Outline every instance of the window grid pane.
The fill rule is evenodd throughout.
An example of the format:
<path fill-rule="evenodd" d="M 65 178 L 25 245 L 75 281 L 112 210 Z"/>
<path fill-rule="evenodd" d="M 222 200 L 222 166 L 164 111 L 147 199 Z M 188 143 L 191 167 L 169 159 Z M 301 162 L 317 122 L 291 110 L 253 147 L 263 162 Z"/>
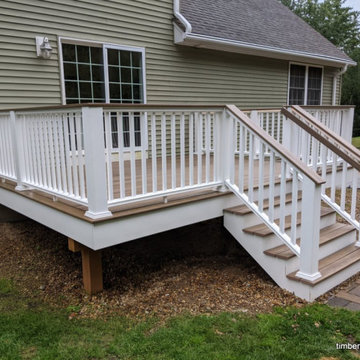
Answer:
<path fill-rule="evenodd" d="M 103 70 L 102 57 L 99 52 L 101 49 L 80 45 L 62 44 L 64 56 L 63 64 L 65 84 L 66 103 L 105 102 L 105 96 Z M 94 57 L 95 63 L 91 62 Z"/>
<path fill-rule="evenodd" d="M 142 103 L 143 101 L 142 68 L 141 53 L 114 49 L 108 49 L 108 57 L 109 61 L 108 72 L 109 76 L 110 98 L 110 103 Z"/>
<path fill-rule="evenodd" d="M 306 68 L 305 66 L 295 65 L 291 65 L 290 70 L 290 78 L 289 101 L 289 105 L 304 105 L 305 95 L 305 86 Z"/>
<path fill-rule="evenodd" d="M 94 103 L 98 103 L 105 102 L 105 89 L 103 55 L 103 48 L 69 44 L 62 44 L 66 103 L 69 104 L 89 102 Z M 142 57 L 141 53 L 115 49 L 107 49 L 108 53 L 108 64 L 109 86 L 110 102 L 129 103 L 143 103 L 142 65 Z M 123 124 L 123 133 L 124 147 L 129 147 L 131 138 L 130 133 L 129 118 L 129 114 L 124 113 L 122 118 Z M 134 113 L 134 129 L 135 147 L 141 146 L 141 137 L 140 114 Z M 111 136 L 113 149 L 118 147 L 118 134 L 116 114 L 111 114 Z"/>
<path fill-rule="evenodd" d="M 322 76 L 322 69 L 320 68 L 313 67 L 309 67 L 308 76 L 308 88 L 307 101 L 307 105 L 320 105 L 321 103 L 321 98 Z"/>

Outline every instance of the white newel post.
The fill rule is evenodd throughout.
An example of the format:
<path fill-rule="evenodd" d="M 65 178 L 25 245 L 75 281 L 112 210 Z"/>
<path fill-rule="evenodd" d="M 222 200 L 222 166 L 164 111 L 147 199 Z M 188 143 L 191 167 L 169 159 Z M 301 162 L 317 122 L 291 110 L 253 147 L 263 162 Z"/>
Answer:
<path fill-rule="evenodd" d="M 218 181 L 222 181 L 224 180 L 223 171 L 223 151 L 221 147 L 222 145 L 222 127 L 225 120 L 224 115 L 225 117 L 224 112 L 220 112 L 222 113 L 215 113 L 214 140 L 215 138 L 214 145 L 214 154 L 215 160 L 214 162 L 216 167 L 215 170 L 216 177 L 215 180 Z M 220 188 L 225 189 L 223 186 Z"/>
<path fill-rule="evenodd" d="M 353 124 L 354 120 L 354 108 L 350 108 L 348 109 L 343 111 L 343 114 L 341 126 L 341 137 L 345 139 L 347 141 L 351 143 L 352 141 Z"/>
<path fill-rule="evenodd" d="M 282 129 L 282 145 L 287 149 L 292 152 L 292 122 L 285 116 L 283 116 Z M 291 177 L 291 170 L 289 165 L 287 163 L 286 170 L 286 177 L 289 178 Z"/>
<path fill-rule="evenodd" d="M 105 152 L 104 136 L 103 117 L 103 108 L 96 108 L 82 107 L 82 115 L 84 138 L 85 166 L 88 204 L 88 210 L 85 214 L 85 216 L 95 219 L 112 216 L 112 213 L 108 210 L 107 201 L 107 182 L 106 175 Z"/>
<path fill-rule="evenodd" d="M 300 255 L 300 271 L 297 272 L 296 276 L 311 281 L 315 280 L 321 276 L 320 272 L 318 271 L 319 253 L 320 222 L 321 200 L 321 184 L 317 185 L 310 179 L 304 175 L 303 178 L 302 203 L 301 228 Z"/>
<path fill-rule="evenodd" d="M 256 110 L 252 110 L 250 113 L 250 119 L 259 126 L 261 126 L 260 117 L 259 119 L 258 113 Z M 255 152 L 254 157 L 257 158 L 259 157 L 260 151 L 260 139 L 257 137 L 255 137 L 254 146 L 254 150 Z"/>
<path fill-rule="evenodd" d="M 14 162 L 15 173 L 17 184 L 15 189 L 19 191 L 26 190 L 26 188 L 23 184 L 24 174 L 24 152 L 22 138 L 22 130 L 20 125 L 16 119 L 16 114 L 14 111 L 10 111 L 11 131 L 11 138 L 13 146 Z"/>
<path fill-rule="evenodd" d="M 220 150 L 219 148 L 220 153 L 221 175 L 221 179 L 223 182 L 222 190 L 228 190 L 225 184 L 225 180 L 230 180 L 231 176 L 231 162 L 234 156 L 234 147 L 233 140 L 234 142 L 233 125 L 233 118 L 227 114 L 227 113 L 224 109 L 222 119 L 222 123 L 220 129 L 221 133 L 220 138 Z"/>

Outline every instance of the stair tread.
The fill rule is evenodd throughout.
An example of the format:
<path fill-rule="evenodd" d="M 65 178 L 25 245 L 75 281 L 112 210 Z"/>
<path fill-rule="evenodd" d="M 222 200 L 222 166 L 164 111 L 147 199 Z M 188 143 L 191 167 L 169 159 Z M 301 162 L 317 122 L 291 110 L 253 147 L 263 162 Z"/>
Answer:
<path fill-rule="evenodd" d="M 352 244 L 330 255 L 319 261 L 319 272 L 321 273 L 321 277 L 313 281 L 308 280 L 300 278 L 296 276 L 297 270 L 287 275 L 289 279 L 307 284 L 314 286 L 329 278 L 334 275 L 352 265 L 360 260 L 360 248 Z"/>
<path fill-rule="evenodd" d="M 320 232 L 320 237 L 319 242 L 321 246 L 337 238 L 350 232 L 355 231 L 354 227 L 347 224 L 337 223 L 324 228 Z M 284 244 L 264 251 L 267 255 L 287 260 L 295 256 L 296 256 L 289 248 L 289 247 Z M 300 245 L 300 239 L 297 239 L 297 244 Z"/>
<path fill-rule="evenodd" d="M 245 205 L 240 205 L 229 208 L 223 210 L 227 212 L 238 215 L 246 215 L 252 213 L 251 209 Z M 280 196 L 278 196 L 274 198 L 274 206 L 279 206 L 280 204 Z M 292 194 L 287 194 L 285 200 L 286 203 L 291 203 L 292 199 Z M 269 199 L 265 199 L 263 205 L 264 209 L 268 209 L 269 205 Z M 299 195 L 297 200 L 301 200 L 301 195 Z M 258 200 L 254 203 L 258 204 Z"/>
<path fill-rule="evenodd" d="M 243 229 L 244 232 L 260 236 L 267 236 L 273 234 L 273 231 L 264 223 L 252 226 Z M 321 207 L 321 217 L 331 214 L 336 212 L 332 209 L 328 207 Z M 291 215 L 289 215 L 285 217 L 285 229 L 289 229 L 291 226 Z M 297 225 L 301 225 L 301 213 L 297 213 Z M 279 224 L 279 219 L 276 219 L 274 223 Z"/>

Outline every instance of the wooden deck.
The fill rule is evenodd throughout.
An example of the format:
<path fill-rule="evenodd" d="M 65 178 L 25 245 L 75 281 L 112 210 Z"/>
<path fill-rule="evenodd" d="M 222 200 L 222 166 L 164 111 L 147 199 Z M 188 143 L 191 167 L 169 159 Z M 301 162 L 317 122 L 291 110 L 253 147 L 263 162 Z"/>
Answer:
<path fill-rule="evenodd" d="M 43 191 L 34 189 L 22 191 L 16 191 L 14 182 L 7 180 L 0 183 L 0 187 L 9 190 L 27 198 L 45 205 L 90 223 L 97 223 L 110 220 L 139 214 L 143 214 L 150 211 L 169 208 L 175 206 L 222 196 L 231 196 L 231 192 L 227 191 L 223 192 L 219 191 L 215 188 L 210 188 L 194 190 L 173 194 L 166 196 L 166 200 L 162 197 L 142 200 L 126 204 L 113 206 L 109 207 L 113 214 L 112 218 L 98 219 L 92 219 L 85 216 L 86 206 L 80 205 L 72 201 L 59 198 L 55 198 L 51 195 Z M 117 161 L 113 161 L 112 166 L 113 185 L 114 197 L 119 197 L 120 193 L 120 185 L 119 166 Z M 124 170 L 125 186 L 127 196 L 131 196 L 131 176 L 130 161 L 126 161 Z M 141 160 L 136 160 L 136 190 L 138 195 L 142 191 Z M 153 185 L 152 163 L 151 159 L 147 161 L 147 190 L 151 191 Z M 157 159 L 157 185 L 158 189 L 162 189 L 162 170 L 161 159 Z M 171 158 L 167 158 L 167 184 L 171 189 Z M 181 165 L 180 158 L 176 158 L 176 171 L 177 177 L 176 184 L 179 186 L 181 182 L 180 175 L 180 169 Z M 264 184 L 267 185 L 269 178 L 268 161 L 265 161 L 264 170 Z M 258 180 L 259 166 L 254 166 L 254 188 L 257 188 Z M 186 176 L 185 181 L 185 185 L 189 185 L 189 176 L 188 157 L 185 161 L 186 166 L 185 171 Z M 194 158 L 194 179 L 195 185 L 198 179 L 197 159 Z M 202 180 L 206 180 L 205 162 L 205 155 L 202 158 Z M 209 176 L 213 180 L 213 158 L 210 159 Z M 275 162 L 275 171 L 276 175 L 280 170 L 280 163 Z M 248 173 L 248 162 L 245 160 L 245 172 Z M 245 175 L 245 187 L 247 187 L 249 179 Z M 238 164 L 236 164 L 236 174 L 238 171 Z"/>

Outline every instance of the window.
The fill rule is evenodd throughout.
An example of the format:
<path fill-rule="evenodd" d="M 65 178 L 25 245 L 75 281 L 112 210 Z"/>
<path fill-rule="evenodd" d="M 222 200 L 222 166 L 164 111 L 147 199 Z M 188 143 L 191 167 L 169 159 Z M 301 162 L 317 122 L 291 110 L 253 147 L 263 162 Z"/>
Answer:
<path fill-rule="evenodd" d="M 144 102 L 143 51 L 109 45 L 94 44 L 89 46 L 81 44 L 62 43 L 64 90 L 66 104 L 81 103 L 124 103 L 135 104 Z M 123 114 L 123 131 L 124 147 L 130 147 L 130 127 L 128 114 Z M 135 114 L 134 119 L 134 124 L 135 146 L 141 146 L 141 140 L 140 117 Z M 118 148 L 117 125 L 116 121 L 112 121 L 112 144 L 113 148 Z"/>
<path fill-rule="evenodd" d="M 315 67 L 292 64 L 290 65 L 289 88 L 289 105 L 321 105 L 322 81 L 322 73 L 323 71 L 321 67 Z"/>

